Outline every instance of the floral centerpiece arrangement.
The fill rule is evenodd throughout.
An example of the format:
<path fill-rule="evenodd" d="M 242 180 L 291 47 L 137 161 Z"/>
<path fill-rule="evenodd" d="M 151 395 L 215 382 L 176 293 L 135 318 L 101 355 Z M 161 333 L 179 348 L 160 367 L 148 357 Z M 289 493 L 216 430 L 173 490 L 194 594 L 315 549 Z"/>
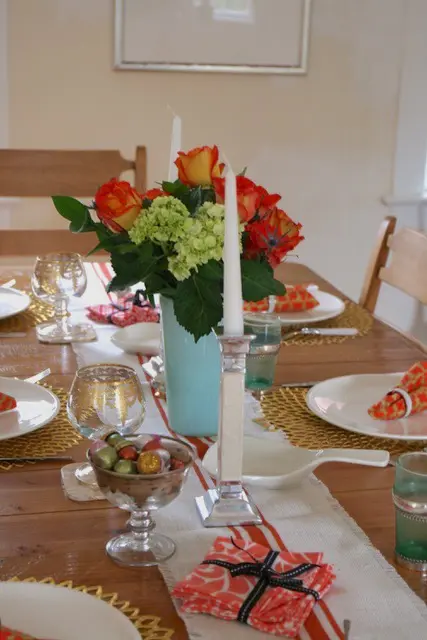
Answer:
<path fill-rule="evenodd" d="M 223 314 L 223 265 L 225 180 L 222 176 L 224 165 L 219 162 L 218 148 L 204 146 L 185 153 L 180 151 L 175 162 L 178 170 L 178 179 L 174 182 L 162 181 L 161 186 L 139 194 L 128 182 L 113 179 L 100 187 L 91 206 L 67 196 L 53 196 L 53 202 L 58 212 L 69 221 L 71 232 L 94 232 L 98 238 L 98 243 L 91 253 L 103 249 L 110 253 L 115 276 L 109 286 L 109 290 L 120 290 L 143 281 L 147 298 L 152 301 L 156 292 L 173 301 L 174 312 L 178 323 L 198 341 L 221 322 Z M 270 194 L 261 186 L 256 184 L 242 173 L 236 179 L 238 209 L 240 217 L 242 290 L 244 300 L 249 302 L 258 301 L 270 295 L 281 295 L 285 292 L 283 284 L 274 279 L 273 270 L 303 238 L 300 234 L 301 225 L 293 222 L 279 206 L 280 194 Z"/>

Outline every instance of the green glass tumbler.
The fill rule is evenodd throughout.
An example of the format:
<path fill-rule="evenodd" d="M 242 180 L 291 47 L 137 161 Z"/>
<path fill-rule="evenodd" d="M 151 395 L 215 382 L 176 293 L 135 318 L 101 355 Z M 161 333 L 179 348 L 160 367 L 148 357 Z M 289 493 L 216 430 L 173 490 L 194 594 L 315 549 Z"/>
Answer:
<path fill-rule="evenodd" d="M 393 489 L 393 498 L 396 514 L 396 544 L 395 551 L 398 564 L 420 572 L 427 572 L 427 453 L 415 452 L 401 455 L 396 464 L 395 482 Z"/>
<path fill-rule="evenodd" d="M 246 358 L 246 366 L 245 385 L 247 390 L 258 392 L 262 392 L 271 388 L 273 384 L 276 364 L 281 342 L 281 323 L 275 316 L 259 313 L 261 314 L 246 314 L 244 318 L 244 334 L 255 336 L 250 345 L 250 351 Z"/>

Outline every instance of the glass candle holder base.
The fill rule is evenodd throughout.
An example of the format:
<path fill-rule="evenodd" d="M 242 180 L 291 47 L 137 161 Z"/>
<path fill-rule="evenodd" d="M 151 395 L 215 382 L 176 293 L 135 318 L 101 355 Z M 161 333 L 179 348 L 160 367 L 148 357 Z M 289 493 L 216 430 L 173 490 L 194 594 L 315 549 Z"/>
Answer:
<path fill-rule="evenodd" d="M 396 552 L 395 556 L 397 564 L 402 567 L 407 569 L 427 574 L 427 561 L 419 560 L 413 560 L 402 555 Z"/>
<path fill-rule="evenodd" d="M 149 566 L 155 566 L 171 557 L 175 552 L 176 546 L 172 539 L 164 535 L 156 533 L 147 536 L 149 537 L 139 538 L 132 532 L 113 537 L 106 545 L 106 550 L 111 559 L 120 565 L 140 567 Z"/>
<path fill-rule="evenodd" d="M 63 323 L 59 324 L 55 322 L 40 323 L 36 328 L 36 334 L 39 342 L 53 344 L 68 344 L 74 342 L 89 342 L 94 341 L 98 338 L 92 325 L 85 323 L 73 325 L 69 323 Z"/>

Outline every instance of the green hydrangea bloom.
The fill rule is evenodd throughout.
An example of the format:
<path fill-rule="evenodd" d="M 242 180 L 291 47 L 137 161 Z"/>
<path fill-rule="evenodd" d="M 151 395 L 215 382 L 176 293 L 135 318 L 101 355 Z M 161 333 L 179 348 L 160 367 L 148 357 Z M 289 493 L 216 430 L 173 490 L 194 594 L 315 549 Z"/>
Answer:
<path fill-rule="evenodd" d="M 187 234 L 187 226 L 191 227 L 191 221 L 188 210 L 181 201 L 171 196 L 161 196 L 154 200 L 149 209 L 143 210 L 137 218 L 129 232 L 130 239 L 138 245 L 147 240 L 151 240 L 159 243 L 176 242 Z"/>
<path fill-rule="evenodd" d="M 169 269 L 178 281 L 184 280 L 189 277 L 192 269 L 196 269 L 210 260 L 220 261 L 223 255 L 224 233 L 224 205 L 207 202 L 199 208 L 195 218 L 190 218 L 186 224 L 186 233 L 175 244 L 176 255 L 169 258 L 168 263 Z"/>

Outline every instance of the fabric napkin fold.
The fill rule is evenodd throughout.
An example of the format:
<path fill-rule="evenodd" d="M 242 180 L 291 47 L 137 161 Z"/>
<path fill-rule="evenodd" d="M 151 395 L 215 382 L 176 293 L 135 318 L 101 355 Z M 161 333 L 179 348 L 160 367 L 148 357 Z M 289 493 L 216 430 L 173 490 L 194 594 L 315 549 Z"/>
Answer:
<path fill-rule="evenodd" d="M 286 294 L 283 296 L 272 296 L 257 302 L 244 302 L 244 311 L 251 312 L 264 312 L 268 311 L 276 313 L 287 312 L 297 312 L 304 311 L 317 307 L 319 303 L 315 296 L 309 291 L 309 285 L 286 285 Z"/>
<path fill-rule="evenodd" d="M 14 409 L 17 405 L 15 398 L 5 393 L 0 392 L 0 413 Z"/>
<path fill-rule="evenodd" d="M 413 365 L 402 378 L 398 385 L 387 393 L 380 401 L 371 406 L 368 410 L 369 415 L 375 419 L 386 420 L 391 420 L 406 417 L 427 410 L 427 360 Z"/>
<path fill-rule="evenodd" d="M 95 305 L 87 307 L 87 316 L 91 321 L 107 324 L 112 324 L 123 327 L 142 322 L 159 322 L 159 313 L 149 302 L 144 299 L 141 292 L 137 291 L 136 293 L 127 295 L 121 298 L 115 303 Z"/>
<path fill-rule="evenodd" d="M 297 636 L 315 604 L 330 588 L 335 578 L 332 566 L 322 563 L 323 553 L 295 553 L 273 551 L 260 544 L 245 540 L 234 540 L 218 536 L 203 562 L 199 565 L 183 580 L 176 585 L 172 593 L 176 597 L 180 599 L 183 611 L 191 613 L 205 613 L 225 620 L 245 623 L 261 631 L 293 638 Z"/>

